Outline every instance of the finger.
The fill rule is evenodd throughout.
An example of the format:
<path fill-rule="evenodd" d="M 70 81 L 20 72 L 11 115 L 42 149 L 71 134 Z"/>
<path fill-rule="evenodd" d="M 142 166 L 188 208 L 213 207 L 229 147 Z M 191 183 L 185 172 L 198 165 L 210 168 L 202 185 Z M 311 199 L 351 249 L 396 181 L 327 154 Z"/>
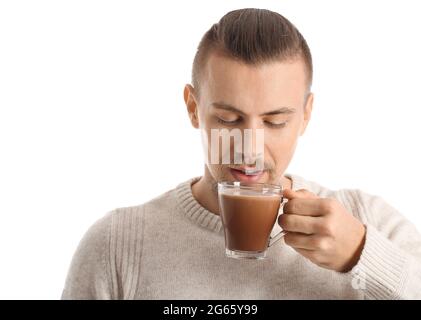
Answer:
<path fill-rule="evenodd" d="M 287 199 L 301 198 L 302 199 L 306 198 L 311 199 L 316 199 L 319 197 L 318 196 L 306 189 L 293 190 L 291 189 L 287 189 L 283 190 L 283 197 Z"/>
<path fill-rule="evenodd" d="M 316 244 L 320 242 L 319 240 L 320 236 L 314 235 L 310 235 L 294 232 L 287 232 L 284 237 L 284 240 L 286 244 L 294 248 L 304 249 L 311 250 L 317 250 L 318 248 Z"/>
<path fill-rule="evenodd" d="M 320 198 L 316 199 L 302 198 L 300 199 L 297 198 L 289 200 L 283 206 L 283 214 L 291 214 L 307 216 L 322 216 L 326 214 L 325 209 L 323 202 Z"/>
<path fill-rule="evenodd" d="M 319 217 L 304 216 L 300 215 L 288 214 L 281 214 L 278 218 L 278 224 L 281 226 L 283 230 L 290 232 L 297 232 L 307 234 L 312 234 L 316 233 L 319 228 Z"/>

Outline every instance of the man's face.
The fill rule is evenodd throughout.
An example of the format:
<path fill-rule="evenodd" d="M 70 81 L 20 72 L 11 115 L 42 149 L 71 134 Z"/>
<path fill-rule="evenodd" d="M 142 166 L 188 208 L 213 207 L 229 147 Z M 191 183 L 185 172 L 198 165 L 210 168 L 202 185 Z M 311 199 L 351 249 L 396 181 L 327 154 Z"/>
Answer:
<path fill-rule="evenodd" d="M 193 126 L 206 131 L 209 147 L 211 142 L 211 129 L 239 129 L 243 134 L 245 129 L 252 129 L 252 142 L 256 142 L 256 129 L 263 129 L 264 143 L 264 170 L 250 175 L 244 174 L 244 169 L 250 169 L 256 165 L 250 164 L 255 157 L 236 165 L 233 155 L 234 145 L 231 138 L 231 164 L 223 164 L 221 160 L 216 163 L 208 161 L 206 167 L 214 181 L 241 181 L 279 184 L 281 178 L 290 163 L 296 148 L 298 137 L 303 134 L 310 118 L 313 98 L 312 94 L 307 95 L 308 86 L 306 78 L 305 65 L 300 58 L 290 62 L 274 62 L 253 66 L 242 63 L 218 54 L 211 54 L 201 76 L 201 84 L 199 98 L 191 86 L 187 85 L 185 89 L 185 99 Z M 257 146 L 253 146 L 253 156 L 258 156 L 255 151 Z"/>

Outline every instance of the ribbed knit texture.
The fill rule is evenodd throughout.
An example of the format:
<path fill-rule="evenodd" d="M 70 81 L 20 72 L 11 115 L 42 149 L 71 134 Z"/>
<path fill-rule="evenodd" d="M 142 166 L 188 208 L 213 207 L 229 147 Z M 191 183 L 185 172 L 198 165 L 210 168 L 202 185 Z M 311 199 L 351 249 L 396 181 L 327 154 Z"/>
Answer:
<path fill-rule="evenodd" d="M 358 267 L 352 271 L 358 279 L 357 281 L 364 281 L 370 298 L 392 299 L 397 298 L 403 276 L 407 276 L 405 272 L 406 257 L 405 253 L 391 243 L 377 232 L 372 226 L 368 225 L 368 229 L 366 239 L 365 253 L 360 260 Z"/>
<path fill-rule="evenodd" d="M 192 194 L 191 185 L 199 176 L 183 182 L 173 189 L 141 205 L 116 209 L 109 212 L 89 229 L 80 242 L 72 261 L 61 299 L 365 299 L 398 299 L 421 298 L 421 237 L 416 228 L 395 209 L 378 196 L 368 194 L 358 189 L 330 190 L 312 181 L 308 181 L 297 175 L 284 174 L 292 179 L 292 190 L 307 189 L 321 197 L 332 197 L 338 199 L 350 212 L 367 226 L 366 242 L 359 262 L 349 273 L 340 273 L 319 267 L 300 255 L 281 240 L 268 249 L 267 259 L 256 261 L 235 260 L 224 256 L 224 234 L 220 217 L 201 206 Z M 275 224 L 272 235 L 280 231 L 279 225 Z"/>
<path fill-rule="evenodd" d="M 222 228 L 222 223 L 219 215 L 214 214 L 203 207 L 198 203 L 196 199 L 192 195 L 191 184 L 198 179 L 192 179 L 189 183 L 185 183 L 180 185 L 176 189 L 176 199 L 178 207 L 183 214 L 192 221 L 197 224 L 203 227 L 211 230 L 217 232 L 221 232 Z"/>

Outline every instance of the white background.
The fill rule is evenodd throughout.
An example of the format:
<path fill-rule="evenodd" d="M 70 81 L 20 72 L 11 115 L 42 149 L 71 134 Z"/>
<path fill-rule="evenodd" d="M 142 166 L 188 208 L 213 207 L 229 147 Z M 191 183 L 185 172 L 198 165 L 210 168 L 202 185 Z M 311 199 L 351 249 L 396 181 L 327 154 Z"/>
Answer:
<path fill-rule="evenodd" d="M 287 171 L 332 188 L 359 188 L 367 192 L 380 195 L 399 210 L 421 229 L 418 182 L 421 178 L 419 144 L 421 107 L 420 103 L 421 47 L 419 42 L 421 26 L 417 1 L 250 1 L 135 1 L 16 1 L 0 1 L 0 299 L 56 299 L 60 297 L 71 258 L 79 241 L 89 226 L 108 211 L 117 207 L 140 204 L 203 172 L 203 162 L 199 131 L 190 126 L 182 97 L 184 84 L 190 81 L 191 64 L 198 42 L 205 31 L 229 10 L 245 7 L 267 8 L 279 12 L 295 24 L 307 40 L 313 54 L 315 103 L 311 122 Z"/>

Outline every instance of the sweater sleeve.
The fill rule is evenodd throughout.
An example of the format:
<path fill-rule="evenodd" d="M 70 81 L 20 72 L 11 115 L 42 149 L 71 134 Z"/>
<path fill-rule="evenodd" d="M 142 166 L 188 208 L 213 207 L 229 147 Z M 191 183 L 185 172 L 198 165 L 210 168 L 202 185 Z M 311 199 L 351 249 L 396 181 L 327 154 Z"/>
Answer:
<path fill-rule="evenodd" d="M 397 210 L 380 197 L 366 193 L 356 189 L 354 194 L 360 217 L 366 227 L 366 237 L 364 247 L 359 261 L 355 267 L 350 271 L 353 277 L 353 287 L 364 291 L 364 296 L 368 299 L 421 299 L 421 236 L 415 226 L 411 223 Z"/>
<path fill-rule="evenodd" d="M 109 238 L 111 218 L 110 217 L 112 212 L 109 212 L 90 227 L 81 240 L 72 259 L 62 294 L 61 299 L 65 300 L 100 299 L 112 299 L 107 268 L 107 264 L 109 253 Z"/>

